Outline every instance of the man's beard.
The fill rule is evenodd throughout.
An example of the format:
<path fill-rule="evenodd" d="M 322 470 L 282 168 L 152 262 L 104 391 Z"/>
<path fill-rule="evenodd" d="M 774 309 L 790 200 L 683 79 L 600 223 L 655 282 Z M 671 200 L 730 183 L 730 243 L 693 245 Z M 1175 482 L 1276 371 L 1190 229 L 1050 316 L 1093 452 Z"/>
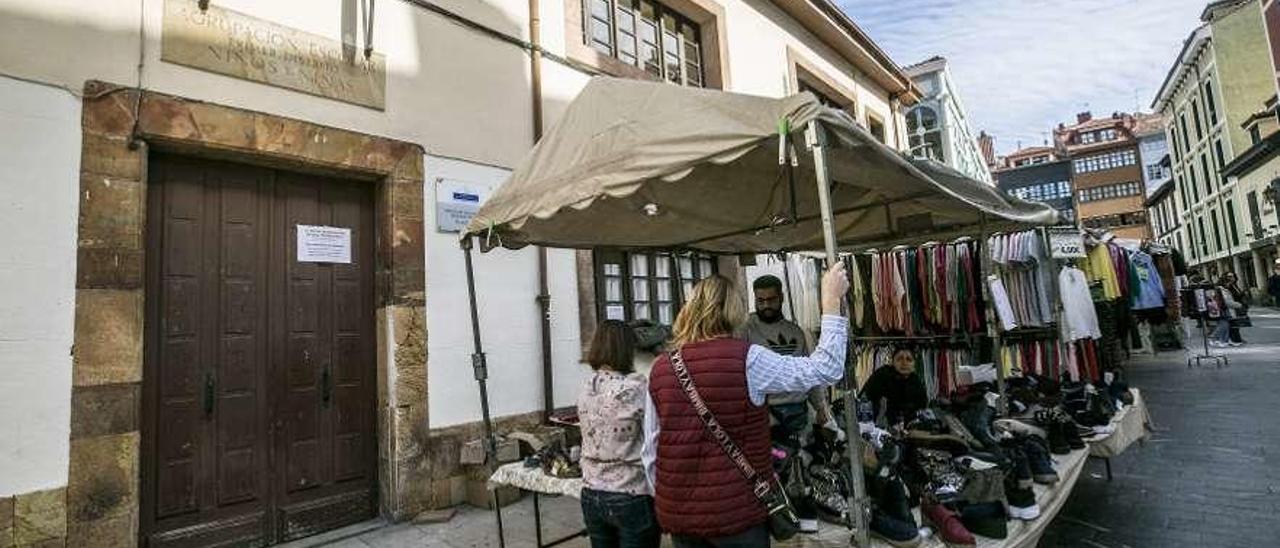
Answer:
<path fill-rule="evenodd" d="M 784 318 L 783 317 L 780 310 L 772 309 L 760 309 L 756 311 L 759 318 L 766 323 L 774 323 Z"/>

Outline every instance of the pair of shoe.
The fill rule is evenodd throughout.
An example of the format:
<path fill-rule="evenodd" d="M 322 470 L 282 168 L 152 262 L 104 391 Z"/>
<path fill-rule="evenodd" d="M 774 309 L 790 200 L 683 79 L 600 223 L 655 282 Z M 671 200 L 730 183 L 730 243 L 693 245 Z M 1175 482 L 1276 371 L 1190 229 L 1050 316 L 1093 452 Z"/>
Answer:
<path fill-rule="evenodd" d="M 1037 410 L 1036 417 L 1037 422 L 1044 426 L 1048 434 L 1047 439 L 1049 447 L 1052 453 L 1061 455 L 1066 454 L 1073 450 L 1083 449 L 1087 446 L 1083 440 L 1082 435 L 1074 420 L 1059 408 Z"/>
<path fill-rule="evenodd" d="M 981 503 L 965 505 L 960 512 L 960 520 L 965 528 L 975 534 L 994 539 L 1004 539 L 1008 537 L 1007 520 L 1008 516 L 1002 503 L 998 502 Z"/>
<path fill-rule="evenodd" d="M 1009 513 L 1013 518 L 1028 521 L 1036 519 L 1040 516 L 1041 512 L 1036 500 L 1035 494 L 1032 488 L 1019 487 L 1014 484 L 1006 484 L 1005 494 L 1009 505 Z"/>
<path fill-rule="evenodd" d="M 908 490 L 900 478 L 895 476 L 887 478 L 879 477 L 872 478 L 876 507 L 873 511 L 870 526 L 870 532 L 896 547 L 907 548 L 918 546 L 922 540 L 911 509 Z"/>
<path fill-rule="evenodd" d="M 896 548 L 913 548 L 920 545 L 922 541 L 919 530 L 912 521 L 904 521 L 888 515 L 880 511 L 873 511 L 869 525 L 869 529 L 872 536 L 879 538 Z"/>
<path fill-rule="evenodd" d="M 1030 470 L 1030 474 L 1034 482 L 1044 485 L 1051 485 L 1057 483 L 1060 478 L 1052 466 L 1052 458 L 1046 443 L 1038 438 L 1030 437 L 1025 439 L 1022 449 L 1027 461 L 1027 465 Z"/>
<path fill-rule="evenodd" d="M 950 548 L 971 548 L 976 546 L 976 540 L 974 536 L 963 524 L 959 515 L 944 505 L 924 501 L 921 506 L 922 519 L 926 524 L 930 525 L 940 539 Z"/>

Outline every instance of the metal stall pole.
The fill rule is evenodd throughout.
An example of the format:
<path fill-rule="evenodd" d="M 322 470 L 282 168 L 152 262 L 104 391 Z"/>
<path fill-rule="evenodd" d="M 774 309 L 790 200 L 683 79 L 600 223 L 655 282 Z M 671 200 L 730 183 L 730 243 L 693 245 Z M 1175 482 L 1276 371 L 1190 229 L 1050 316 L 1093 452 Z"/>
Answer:
<path fill-rule="evenodd" d="M 467 236 L 460 243 L 464 253 L 465 270 L 469 300 L 471 325 L 473 332 L 473 348 L 472 361 L 474 377 L 478 384 L 482 411 L 484 440 L 483 444 L 486 456 L 486 464 L 491 474 L 496 463 L 496 440 L 493 431 L 487 387 L 487 365 L 481 339 L 472 257 L 473 237 Z M 498 531 L 498 544 L 500 548 L 506 548 L 501 505 L 497 490 L 492 490 L 491 495 Z"/>
<path fill-rule="evenodd" d="M 982 271 L 980 275 L 981 284 L 985 285 L 987 297 L 985 311 L 988 335 L 992 343 L 993 358 L 992 362 L 996 369 L 998 393 L 1000 397 L 997 412 L 999 417 L 1007 416 L 1007 406 L 1004 368 L 1002 362 L 1002 343 L 995 308 L 994 297 L 987 282 L 987 276 L 992 275 L 993 271 L 991 255 L 988 246 L 989 234 L 987 228 L 987 216 L 984 211 L 980 216 L 980 239 L 978 248 L 982 256 L 980 264 Z"/>
<path fill-rule="evenodd" d="M 842 379 L 847 456 L 852 487 L 852 492 L 847 501 L 854 529 L 854 535 L 851 541 L 858 546 L 870 546 L 868 523 L 870 507 L 867 502 L 862 465 L 863 444 L 856 417 L 856 400 L 855 396 L 857 380 L 848 370 L 848 354 L 846 354 L 845 374 Z M 810 123 L 806 131 L 806 143 L 813 152 L 814 164 L 827 262 L 830 267 L 837 263 L 836 240 L 830 193 L 830 178 L 826 156 L 826 136 L 820 123 L 815 121 Z"/>

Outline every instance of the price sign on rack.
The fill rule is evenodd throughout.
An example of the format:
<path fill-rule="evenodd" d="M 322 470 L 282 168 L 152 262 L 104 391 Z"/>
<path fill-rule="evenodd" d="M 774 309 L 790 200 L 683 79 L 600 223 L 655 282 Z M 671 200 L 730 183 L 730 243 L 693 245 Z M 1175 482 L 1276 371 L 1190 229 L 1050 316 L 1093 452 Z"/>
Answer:
<path fill-rule="evenodd" d="M 1047 229 L 1052 259 L 1084 258 L 1086 256 L 1082 232 L 1077 227 L 1052 227 Z"/>

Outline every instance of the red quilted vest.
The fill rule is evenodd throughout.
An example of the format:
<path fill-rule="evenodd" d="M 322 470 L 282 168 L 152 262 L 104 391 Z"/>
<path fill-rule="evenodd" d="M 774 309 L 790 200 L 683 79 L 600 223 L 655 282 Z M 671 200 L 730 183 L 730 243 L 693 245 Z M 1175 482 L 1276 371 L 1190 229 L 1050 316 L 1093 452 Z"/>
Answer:
<path fill-rule="evenodd" d="M 766 512 L 737 469 L 718 444 L 709 438 L 702 423 L 678 383 L 667 357 L 663 355 L 657 359 L 650 374 L 649 390 L 655 405 L 660 426 L 657 455 L 655 504 L 659 523 L 667 533 L 710 538 L 737 534 L 766 521 Z M 700 394 L 724 429 L 745 454 L 759 474 L 772 474 L 770 447 L 769 418 L 765 407 L 752 405 L 748 395 L 745 367 L 749 342 L 731 339 L 717 339 L 683 346 L 682 355 Z"/>

